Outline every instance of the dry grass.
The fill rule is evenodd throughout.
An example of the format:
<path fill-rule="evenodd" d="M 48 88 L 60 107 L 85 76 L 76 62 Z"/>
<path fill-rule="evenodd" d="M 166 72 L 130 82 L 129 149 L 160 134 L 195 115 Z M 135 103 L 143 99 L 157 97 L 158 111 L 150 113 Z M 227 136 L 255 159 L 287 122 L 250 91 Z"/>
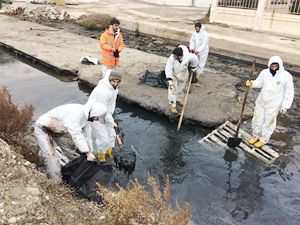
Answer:
<path fill-rule="evenodd" d="M 113 193 L 102 188 L 101 189 L 107 208 L 110 214 L 111 223 L 115 225 L 137 225 L 135 224 L 144 225 L 186 225 L 189 223 L 191 216 L 190 205 L 187 202 L 182 209 L 176 201 L 176 209 L 173 209 L 170 202 L 170 183 L 168 178 L 163 192 L 161 192 L 157 183 L 153 177 L 149 177 L 148 182 L 152 190 L 152 194 L 146 191 L 145 187 L 139 184 L 138 181 L 131 182 L 131 186 L 127 189 L 119 187 L 118 193 Z"/>
<path fill-rule="evenodd" d="M 104 14 L 91 14 L 89 15 L 83 15 L 79 17 L 78 21 L 76 21 L 76 23 L 85 28 L 89 30 L 103 30 L 109 25 L 112 18 L 108 15 Z"/>
<path fill-rule="evenodd" d="M 0 138 L 6 141 L 10 145 L 14 146 L 18 151 L 21 154 L 28 160 L 32 162 L 38 162 L 38 157 L 33 152 L 31 148 L 30 138 L 28 138 L 30 133 L 30 125 L 32 118 L 34 109 L 32 105 L 24 105 L 22 108 L 12 102 L 10 93 L 7 87 L 3 87 L 0 91 Z"/>

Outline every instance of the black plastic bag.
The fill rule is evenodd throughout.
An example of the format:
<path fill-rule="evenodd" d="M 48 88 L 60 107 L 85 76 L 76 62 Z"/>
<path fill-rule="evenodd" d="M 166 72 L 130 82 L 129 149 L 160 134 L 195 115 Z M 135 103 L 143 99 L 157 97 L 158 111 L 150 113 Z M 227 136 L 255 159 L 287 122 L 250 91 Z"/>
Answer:
<path fill-rule="evenodd" d="M 92 162 L 88 161 L 85 154 L 82 154 L 80 157 L 76 158 L 64 166 L 62 168 L 62 174 L 64 182 L 75 188 L 75 190 L 83 196 L 87 196 L 91 194 L 96 186 L 97 182 L 101 183 L 104 180 L 109 180 L 112 176 L 112 163 L 106 163 Z"/>
<path fill-rule="evenodd" d="M 136 154 L 133 150 L 129 149 L 122 149 L 119 147 L 114 147 L 113 150 L 114 160 L 116 164 L 116 168 L 128 175 L 132 174 L 135 168 L 136 162 Z"/>
<path fill-rule="evenodd" d="M 166 77 L 165 72 L 164 70 L 153 72 L 151 72 L 147 70 L 146 69 L 145 73 L 140 76 L 139 80 L 139 84 L 144 84 L 153 87 L 168 88 L 168 81 Z"/>

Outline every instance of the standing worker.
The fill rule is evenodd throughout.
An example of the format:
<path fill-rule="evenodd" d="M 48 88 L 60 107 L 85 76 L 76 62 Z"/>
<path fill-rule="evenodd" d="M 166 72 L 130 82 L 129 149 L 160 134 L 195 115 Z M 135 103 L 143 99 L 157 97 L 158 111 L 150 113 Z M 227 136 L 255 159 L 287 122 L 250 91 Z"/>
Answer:
<path fill-rule="evenodd" d="M 196 22 L 194 26 L 195 27 L 195 31 L 192 33 L 190 41 L 190 52 L 195 54 L 198 58 L 198 67 L 197 76 L 196 76 L 199 80 L 200 75 L 202 75 L 204 70 L 204 68 L 208 55 L 209 51 L 208 42 L 208 35 L 206 31 L 205 32 L 204 27 L 200 22 Z"/>
<path fill-rule="evenodd" d="M 183 45 L 180 45 L 173 50 L 173 54 L 169 57 L 166 66 L 165 71 L 169 86 L 168 91 L 168 96 L 169 104 L 171 104 L 171 109 L 170 109 L 172 113 L 177 113 L 176 105 L 177 101 L 180 105 L 183 105 L 184 92 L 187 82 L 189 78 L 189 66 L 194 73 L 197 68 L 198 61 L 196 55 L 189 52 L 187 47 Z"/>
<path fill-rule="evenodd" d="M 46 169 L 51 179 L 57 182 L 61 182 L 61 168 L 58 155 L 55 144 L 60 147 L 63 153 L 70 161 L 79 156 L 80 155 L 76 152 L 77 148 L 81 152 L 86 154 L 87 160 L 94 161 L 95 157 L 93 153 L 92 136 L 90 122 L 96 122 L 94 121 L 104 122 L 104 120 L 107 110 L 104 104 L 91 101 L 84 105 L 78 104 L 68 104 L 59 106 L 40 116 L 36 122 L 34 128 L 34 132 L 44 160 L 46 165 Z"/>
<path fill-rule="evenodd" d="M 112 149 L 115 145 L 116 134 L 115 129 L 117 126 L 113 118 L 113 114 L 115 110 L 117 96 L 118 94 L 118 88 L 122 78 L 122 74 L 117 71 L 108 70 L 106 75 L 103 79 L 99 81 L 98 85 L 94 88 L 89 97 L 88 101 L 95 101 L 101 103 L 105 105 L 107 109 L 107 113 L 105 119 L 105 124 L 98 123 L 94 123 L 93 127 L 96 134 L 96 144 L 95 149 L 97 146 L 99 152 L 98 157 L 100 161 L 105 162 L 106 160 L 106 156 L 112 158 Z"/>
<path fill-rule="evenodd" d="M 107 69 L 115 69 L 117 65 L 118 66 L 119 62 L 119 58 L 120 54 L 124 48 L 123 37 L 122 39 L 122 34 L 120 31 L 120 22 L 117 18 L 113 18 L 110 23 L 110 25 L 108 29 L 107 29 L 101 34 L 100 39 L 100 46 L 102 50 L 102 76 L 103 78 L 106 74 Z"/>
<path fill-rule="evenodd" d="M 278 56 L 274 56 L 269 59 L 268 65 L 269 69 L 264 69 L 259 75 L 255 81 L 247 80 L 246 85 L 248 87 L 257 88 L 261 88 L 261 91 L 257 99 L 254 111 L 254 115 L 252 121 L 253 137 L 249 140 L 249 144 L 253 145 L 258 148 L 259 148 L 266 144 L 269 140 L 276 127 L 276 118 L 279 112 L 282 114 L 286 113 L 287 109 L 290 109 L 293 101 L 294 95 L 294 91 L 293 78 L 291 74 L 284 69 L 282 59 Z"/>

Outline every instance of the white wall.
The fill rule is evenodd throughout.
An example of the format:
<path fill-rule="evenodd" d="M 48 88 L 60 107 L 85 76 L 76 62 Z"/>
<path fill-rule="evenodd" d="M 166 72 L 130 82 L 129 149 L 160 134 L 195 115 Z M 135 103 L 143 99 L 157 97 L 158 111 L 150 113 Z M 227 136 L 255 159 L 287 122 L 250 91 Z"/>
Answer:
<path fill-rule="evenodd" d="M 219 7 L 217 5 L 217 0 L 213 0 L 210 15 L 210 22 L 221 23 L 229 25 L 234 25 L 255 30 L 264 31 L 270 31 L 276 33 L 283 33 L 288 34 L 295 35 L 300 37 L 300 29 L 298 29 L 300 26 L 300 15 L 295 15 L 287 13 L 277 13 L 265 12 L 265 6 L 263 0 L 259 1 L 259 5 L 257 10 L 242 9 L 235 8 Z"/>
<path fill-rule="evenodd" d="M 211 5 L 212 0 L 142 0 L 142 1 L 150 3 L 160 4 L 162 5 L 179 6 L 186 6 L 203 7 L 209 7 L 210 3 Z"/>

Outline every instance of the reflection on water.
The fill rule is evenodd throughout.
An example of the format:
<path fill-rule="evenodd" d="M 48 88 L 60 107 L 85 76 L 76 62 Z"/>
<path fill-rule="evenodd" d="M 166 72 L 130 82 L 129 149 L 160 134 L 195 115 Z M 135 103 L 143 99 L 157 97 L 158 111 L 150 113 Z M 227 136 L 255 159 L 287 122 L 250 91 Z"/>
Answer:
<path fill-rule="evenodd" d="M 148 174 L 155 176 L 163 184 L 167 175 L 170 177 L 173 203 L 177 199 L 180 203 L 187 201 L 192 205 L 193 221 L 197 224 L 245 224 L 249 225 L 258 224 L 284 224 L 295 225 L 300 223 L 300 170 L 299 165 L 300 153 L 299 116 L 296 110 L 292 110 L 289 116 L 279 119 L 279 128 L 273 138 L 275 147 L 285 154 L 273 165 L 267 165 L 241 152 L 236 155 L 225 151 L 220 146 L 213 149 L 200 146 L 197 142 L 205 131 L 195 127 L 184 126 L 180 132 L 176 133 L 176 124 L 170 122 L 164 118 L 127 103 L 119 102 L 115 117 L 123 129 L 126 146 L 136 150 L 138 158 L 136 169 L 131 178 L 137 178 L 141 183 L 146 184 Z M 19 103 L 31 103 L 36 107 L 35 118 L 54 107 L 66 103 L 83 103 L 87 100 L 89 89 L 74 82 L 68 77 L 62 78 L 52 74 L 48 75 L 26 64 L 20 62 L 8 54 L 0 51 L 0 86 L 7 85 L 11 91 L 13 99 Z M 129 182 L 125 175 L 115 172 L 115 179 L 124 186 Z"/>

